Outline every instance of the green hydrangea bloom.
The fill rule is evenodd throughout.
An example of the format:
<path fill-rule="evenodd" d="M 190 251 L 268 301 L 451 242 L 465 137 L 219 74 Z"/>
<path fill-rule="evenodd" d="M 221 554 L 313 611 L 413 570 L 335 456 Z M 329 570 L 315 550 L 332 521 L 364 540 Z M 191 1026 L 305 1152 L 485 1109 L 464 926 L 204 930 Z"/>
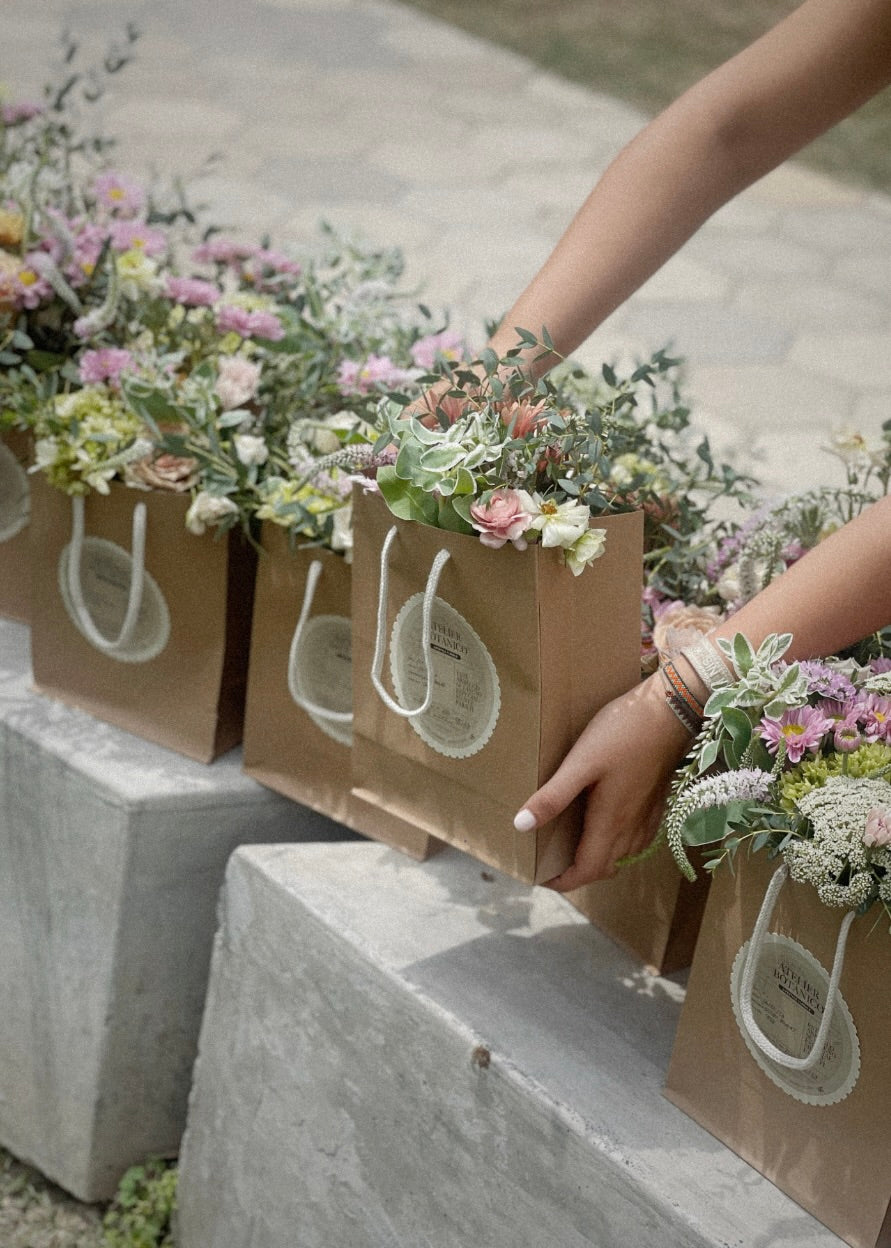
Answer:
<path fill-rule="evenodd" d="M 844 774 L 854 778 L 869 777 L 884 767 L 891 765 L 891 746 L 881 743 L 870 743 L 862 746 L 847 754 L 833 752 L 823 756 L 803 760 L 780 777 L 779 788 L 780 801 L 783 809 L 791 813 L 805 794 L 822 787 L 830 776 Z"/>

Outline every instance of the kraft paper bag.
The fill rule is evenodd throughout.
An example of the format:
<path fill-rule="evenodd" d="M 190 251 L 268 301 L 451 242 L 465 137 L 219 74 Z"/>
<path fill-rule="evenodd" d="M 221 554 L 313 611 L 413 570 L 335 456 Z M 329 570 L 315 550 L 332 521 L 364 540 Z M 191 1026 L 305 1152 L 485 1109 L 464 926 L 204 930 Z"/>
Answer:
<path fill-rule="evenodd" d="M 633 512 L 596 521 L 607 530 L 605 554 L 576 578 L 563 564 L 560 551 L 540 547 L 488 549 L 474 537 L 394 518 L 383 499 L 358 487 L 354 496 L 353 648 L 354 664 L 353 789 L 360 798 L 409 821 L 523 882 L 549 880 L 571 863 L 581 827 L 581 803 L 545 827 L 524 834 L 513 829 L 513 817 L 526 798 L 552 774 L 595 710 L 639 681 L 639 609 L 642 557 L 642 515 Z M 384 542 L 388 543 L 381 622 L 377 627 Z M 382 643 L 378 691 L 371 677 L 378 635 Z M 430 698 L 425 712 L 406 718 L 394 706 L 417 710 Z M 425 626 L 425 599 L 433 605 Z"/>
<path fill-rule="evenodd" d="M 739 852 L 732 872 L 722 866 L 712 883 L 665 1088 L 667 1097 L 854 1248 L 886 1248 L 891 1242 L 891 1133 L 888 1122 L 891 1075 L 891 941 L 887 917 L 877 905 L 861 916 L 822 904 L 812 886 L 785 879 L 785 868 L 763 855 Z M 839 947 L 843 956 L 837 996 L 827 990 Z M 828 998 L 833 1001 L 825 1043 L 820 1037 Z M 771 1046 L 786 1063 L 788 1053 L 802 1070 L 774 1061 Z M 746 983 L 747 956 L 754 943 L 756 951 Z M 764 934 L 755 931 L 761 913 Z"/>
<path fill-rule="evenodd" d="M 244 733 L 244 770 L 261 783 L 365 835 L 384 842 L 420 860 L 425 858 L 440 844 L 430 834 L 356 799 L 351 792 L 350 764 L 352 744 L 351 569 L 343 557 L 324 547 L 295 546 L 284 528 L 267 522 L 262 529 L 262 547 L 257 570 Z"/>
<path fill-rule="evenodd" d="M 652 856 L 619 869 L 614 877 L 587 885 L 566 895 L 570 903 L 592 923 L 649 967 L 664 975 L 686 969 L 691 964 L 709 890 L 709 876 L 701 869 L 693 883 L 682 876 L 667 846 L 663 844 Z"/>
<path fill-rule="evenodd" d="M 32 613 L 32 657 L 36 689 L 131 732 L 205 763 L 241 742 L 256 554 L 240 533 L 192 535 L 184 526 L 190 496 L 156 490 L 144 491 L 113 483 L 107 497 L 94 493 L 77 501 L 36 478 L 32 491 L 33 608 Z"/>
<path fill-rule="evenodd" d="M 30 435 L 23 432 L 9 431 L 0 436 L 0 615 L 27 623 L 30 619 L 30 592 L 31 576 L 29 522 L 30 514 L 30 480 L 27 469 L 32 459 L 32 441 Z"/>

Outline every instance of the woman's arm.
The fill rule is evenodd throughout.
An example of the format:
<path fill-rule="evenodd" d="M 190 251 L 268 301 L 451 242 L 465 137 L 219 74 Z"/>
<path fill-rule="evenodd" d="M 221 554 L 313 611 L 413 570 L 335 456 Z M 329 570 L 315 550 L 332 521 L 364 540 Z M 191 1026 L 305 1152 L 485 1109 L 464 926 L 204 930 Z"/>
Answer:
<path fill-rule="evenodd" d="M 531 797 L 517 817 L 517 827 L 528 830 L 553 818 L 583 791 L 588 791 L 584 828 L 573 865 L 548 885 L 562 893 L 614 873 L 617 859 L 644 849 L 658 828 L 671 777 L 690 745 L 690 737 L 666 705 L 659 673 L 606 706 L 593 718 L 554 776 Z M 789 657 L 802 658 L 832 654 L 891 623 L 891 495 L 878 502 L 819 545 L 709 635 L 730 637 L 742 631 L 756 647 L 770 632 L 793 634 Z M 677 661 L 689 686 L 703 698 L 707 691 L 684 659 Z"/>
<path fill-rule="evenodd" d="M 615 159 L 569 226 L 548 260 L 502 321 L 489 344 L 500 356 L 517 345 L 516 326 L 539 334 L 546 327 L 559 354 L 568 355 L 659 268 L 722 205 L 850 113 L 891 81 L 891 0 L 807 0 L 777 26 L 698 83 L 648 125 Z M 528 370 L 539 374 L 556 362 L 555 357 L 530 365 L 539 349 L 531 348 L 521 355 Z"/>

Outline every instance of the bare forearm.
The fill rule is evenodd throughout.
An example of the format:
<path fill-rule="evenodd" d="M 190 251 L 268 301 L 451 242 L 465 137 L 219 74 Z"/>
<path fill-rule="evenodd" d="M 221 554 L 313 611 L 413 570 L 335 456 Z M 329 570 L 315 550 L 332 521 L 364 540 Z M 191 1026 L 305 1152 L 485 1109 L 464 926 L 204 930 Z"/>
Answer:
<path fill-rule="evenodd" d="M 777 27 L 700 82 L 654 120 L 615 159 L 576 216 L 544 266 L 507 315 L 490 343 L 500 355 L 516 345 L 516 326 L 538 333 L 546 326 L 560 354 L 568 354 L 675 253 L 716 209 L 863 103 L 891 79 L 891 5 L 888 0 L 808 0 Z M 553 360 L 535 366 L 542 372 Z"/>
<path fill-rule="evenodd" d="M 830 655 L 891 623 L 891 495 L 879 501 L 803 557 L 784 574 L 713 631 L 712 636 L 729 636 L 742 631 L 756 647 L 768 633 L 792 632 L 791 659 Z"/>

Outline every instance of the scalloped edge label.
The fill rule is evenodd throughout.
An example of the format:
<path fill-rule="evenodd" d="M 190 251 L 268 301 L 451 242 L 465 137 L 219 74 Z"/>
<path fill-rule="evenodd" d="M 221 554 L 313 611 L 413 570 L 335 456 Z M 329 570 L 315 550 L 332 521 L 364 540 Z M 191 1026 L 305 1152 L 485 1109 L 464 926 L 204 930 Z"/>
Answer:
<path fill-rule="evenodd" d="M 104 636 L 116 636 L 125 617 L 132 575 L 132 557 L 128 551 L 105 538 L 85 537 L 81 560 L 81 585 L 84 601 L 98 631 Z M 96 647 L 97 652 L 124 663 L 144 663 L 156 658 L 166 646 L 170 635 L 170 613 L 165 599 L 156 581 L 146 570 L 144 574 L 143 596 L 136 626 L 128 644 L 109 653 Z M 59 588 L 69 618 L 81 634 L 90 641 L 80 624 L 68 588 L 69 543 L 61 552 L 58 567 Z"/>
<path fill-rule="evenodd" d="M 766 1035 L 776 1046 L 796 1057 L 808 1053 L 818 1029 L 829 982 L 829 974 L 812 953 L 796 941 L 779 933 L 768 933 L 765 938 L 758 969 L 754 980 L 752 1002 L 755 1019 Z M 847 1004 L 839 991 L 827 1042 L 820 1060 L 811 1070 L 798 1071 L 785 1068 L 764 1055 L 749 1035 L 742 1021 L 738 994 L 750 941 L 746 941 L 735 956 L 730 978 L 731 1001 L 735 1020 L 749 1052 L 761 1069 L 777 1087 L 800 1102 L 815 1106 L 828 1106 L 845 1099 L 856 1085 L 860 1072 L 860 1046 L 857 1031 Z"/>
<path fill-rule="evenodd" d="M 352 624 L 348 617 L 336 615 L 317 615 L 306 621 L 297 656 L 289 668 L 289 682 L 307 702 L 341 712 L 352 711 Z M 300 707 L 320 730 L 340 745 L 351 747 L 353 738 L 352 724 L 332 721 L 305 708 Z"/>
<path fill-rule="evenodd" d="M 5 542 L 10 540 L 27 527 L 30 519 L 30 489 L 27 473 L 9 447 L 0 441 L 0 542 Z"/>
<path fill-rule="evenodd" d="M 500 682 L 493 659 L 477 632 L 450 604 L 436 596 L 431 613 L 431 647 L 434 682 L 433 700 L 425 714 L 408 719 L 412 728 L 431 749 L 448 758 L 460 759 L 472 756 L 484 748 L 494 732 L 501 708 Z M 405 707 L 422 703 L 426 690 L 426 673 L 421 645 L 423 594 L 417 593 L 404 603 L 394 623 L 390 643 L 390 663 L 392 680 L 399 701 Z"/>

